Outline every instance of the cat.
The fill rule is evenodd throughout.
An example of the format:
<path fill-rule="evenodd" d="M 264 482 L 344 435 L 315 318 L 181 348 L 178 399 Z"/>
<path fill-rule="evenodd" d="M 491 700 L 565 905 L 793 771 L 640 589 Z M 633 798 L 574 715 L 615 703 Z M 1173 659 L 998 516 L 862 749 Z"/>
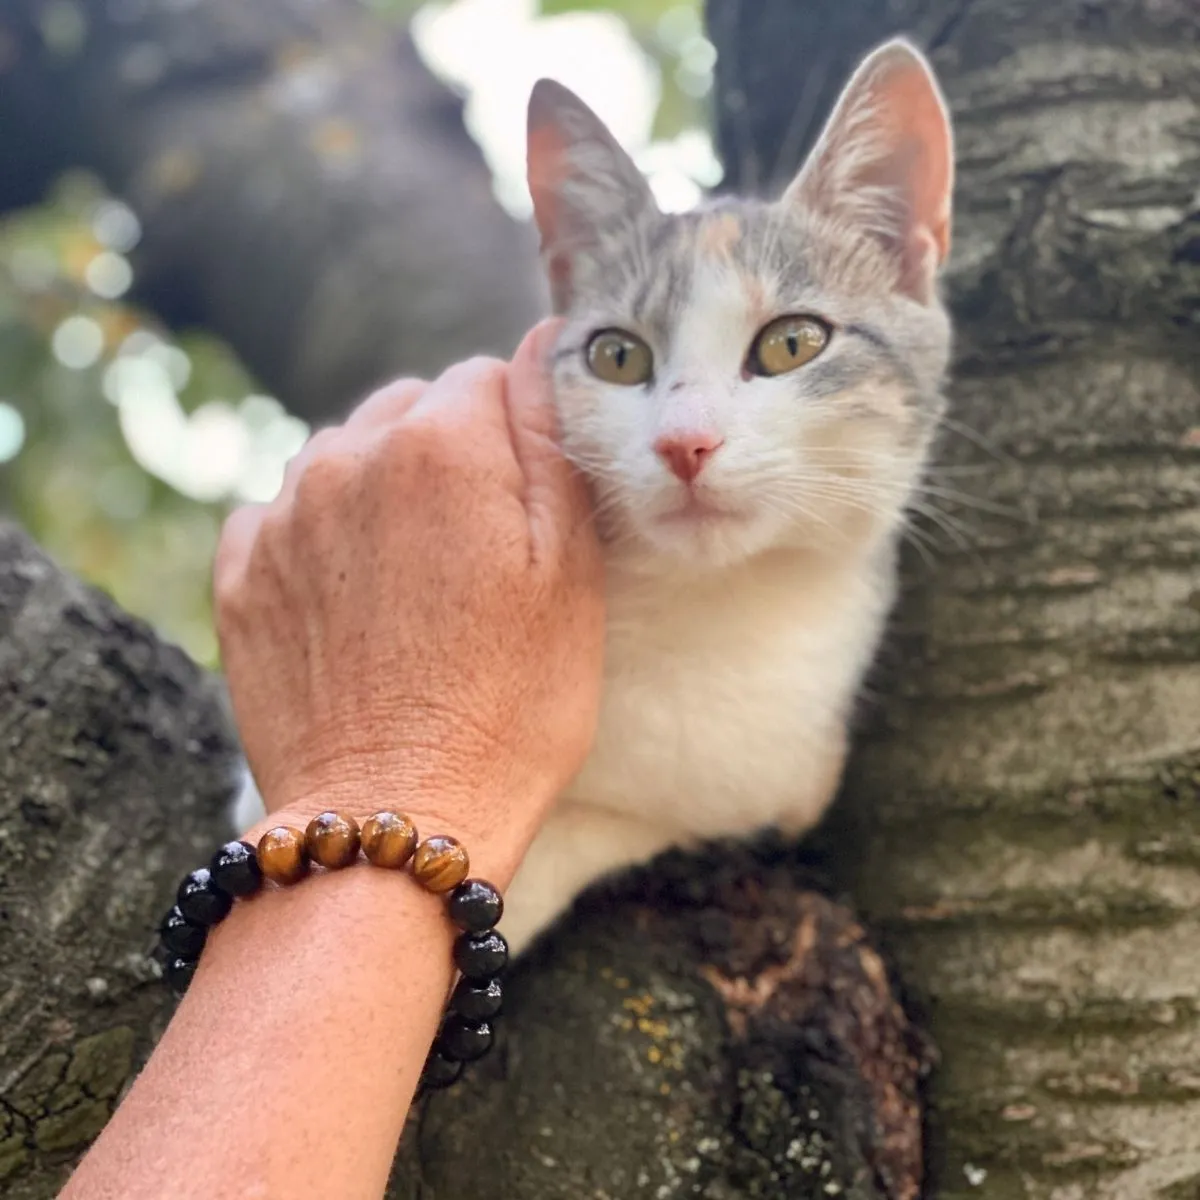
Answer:
<path fill-rule="evenodd" d="M 590 756 L 547 820 L 507 893 L 502 930 L 518 953 L 591 882 L 675 846 L 774 827 L 797 836 L 819 821 L 840 784 L 854 702 L 895 598 L 897 543 L 942 414 L 952 332 L 937 282 L 949 245 L 954 150 L 948 113 L 930 65 L 906 39 L 895 39 L 869 54 L 849 81 L 807 161 L 778 201 L 717 197 L 684 214 L 662 214 L 645 179 L 597 116 L 567 88 L 547 79 L 534 85 L 528 113 L 528 177 L 555 313 L 565 318 L 551 364 L 564 451 L 589 479 L 606 556 L 606 663 L 599 729 Z"/>

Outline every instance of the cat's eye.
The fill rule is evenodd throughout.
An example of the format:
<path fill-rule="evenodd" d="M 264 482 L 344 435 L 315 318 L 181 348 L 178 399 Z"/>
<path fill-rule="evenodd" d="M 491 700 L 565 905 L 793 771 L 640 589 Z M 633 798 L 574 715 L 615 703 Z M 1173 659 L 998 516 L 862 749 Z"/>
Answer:
<path fill-rule="evenodd" d="M 808 363 L 824 350 L 829 341 L 830 331 L 828 326 L 814 317 L 802 315 L 789 315 L 772 320 L 756 336 L 751 346 L 747 361 L 747 370 L 762 376 L 777 376 L 793 370 Z"/>
<path fill-rule="evenodd" d="M 598 332 L 589 340 L 586 351 L 586 360 L 592 373 L 603 381 L 623 386 L 636 386 L 646 382 L 651 378 L 653 367 L 653 355 L 645 341 L 633 334 L 619 329 L 606 329 Z"/>

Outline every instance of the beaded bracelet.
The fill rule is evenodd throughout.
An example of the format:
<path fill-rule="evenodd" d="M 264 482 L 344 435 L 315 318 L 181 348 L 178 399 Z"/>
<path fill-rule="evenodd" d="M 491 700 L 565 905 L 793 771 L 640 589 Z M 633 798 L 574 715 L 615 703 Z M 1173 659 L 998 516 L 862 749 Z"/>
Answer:
<path fill-rule="evenodd" d="M 254 896 L 267 879 L 283 887 L 297 883 L 309 873 L 312 862 L 331 871 L 345 868 L 358 861 L 360 849 L 370 864 L 398 871 L 411 864 L 412 876 L 431 893 L 448 894 L 448 915 L 461 932 L 452 952 L 459 979 L 450 998 L 448 1010 L 421 1074 L 420 1092 L 448 1087 L 459 1079 L 466 1063 L 483 1058 L 494 1042 L 494 1022 L 502 1006 L 501 975 L 508 961 L 508 944 L 495 928 L 504 910 L 499 890 L 484 880 L 468 878 L 468 854 L 456 839 L 438 834 L 419 841 L 415 824 L 403 814 L 382 810 L 359 827 L 353 819 L 335 812 L 320 813 L 303 831 L 283 824 L 266 831 L 256 846 L 244 841 L 227 842 L 213 857 L 209 866 L 192 871 L 180 884 L 175 903 L 160 925 L 160 954 L 165 978 L 179 996 L 187 989 L 211 928 L 228 916 L 235 899 Z"/>

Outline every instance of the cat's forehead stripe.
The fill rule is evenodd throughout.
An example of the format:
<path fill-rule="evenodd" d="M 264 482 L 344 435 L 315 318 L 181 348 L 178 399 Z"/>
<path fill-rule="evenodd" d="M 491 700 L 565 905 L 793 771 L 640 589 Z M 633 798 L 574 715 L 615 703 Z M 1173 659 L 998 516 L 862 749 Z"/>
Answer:
<path fill-rule="evenodd" d="M 704 218 L 697 237 L 697 249 L 702 253 L 721 258 L 729 258 L 743 236 L 743 227 L 741 221 L 733 213 L 726 212 Z"/>

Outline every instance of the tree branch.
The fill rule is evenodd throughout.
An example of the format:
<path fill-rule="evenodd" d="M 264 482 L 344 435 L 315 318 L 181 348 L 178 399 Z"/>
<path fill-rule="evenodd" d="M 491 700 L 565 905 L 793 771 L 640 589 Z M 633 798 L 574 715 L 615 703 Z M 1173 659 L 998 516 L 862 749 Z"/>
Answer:
<path fill-rule="evenodd" d="M 424 66 L 407 36 L 369 14 L 357 0 L 325 0 L 320 4 L 210 0 L 203 4 L 46 6 L 31 0 L 14 0 L 0 15 L 0 134 L 10 160 L 0 174 L 0 207 L 29 203 L 58 171 L 77 164 L 93 169 L 137 210 L 145 232 L 135 258 L 138 297 L 175 325 L 203 324 L 228 340 L 262 381 L 294 411 L 311 420 L 336 416 L 376 384 L 396 374 L 431 374 L 468 353 L 508 353 L 545 307 L 532 230 L 509 219 L 493 198 L 489 173 L 463 126 L 460 103 Z"/>

